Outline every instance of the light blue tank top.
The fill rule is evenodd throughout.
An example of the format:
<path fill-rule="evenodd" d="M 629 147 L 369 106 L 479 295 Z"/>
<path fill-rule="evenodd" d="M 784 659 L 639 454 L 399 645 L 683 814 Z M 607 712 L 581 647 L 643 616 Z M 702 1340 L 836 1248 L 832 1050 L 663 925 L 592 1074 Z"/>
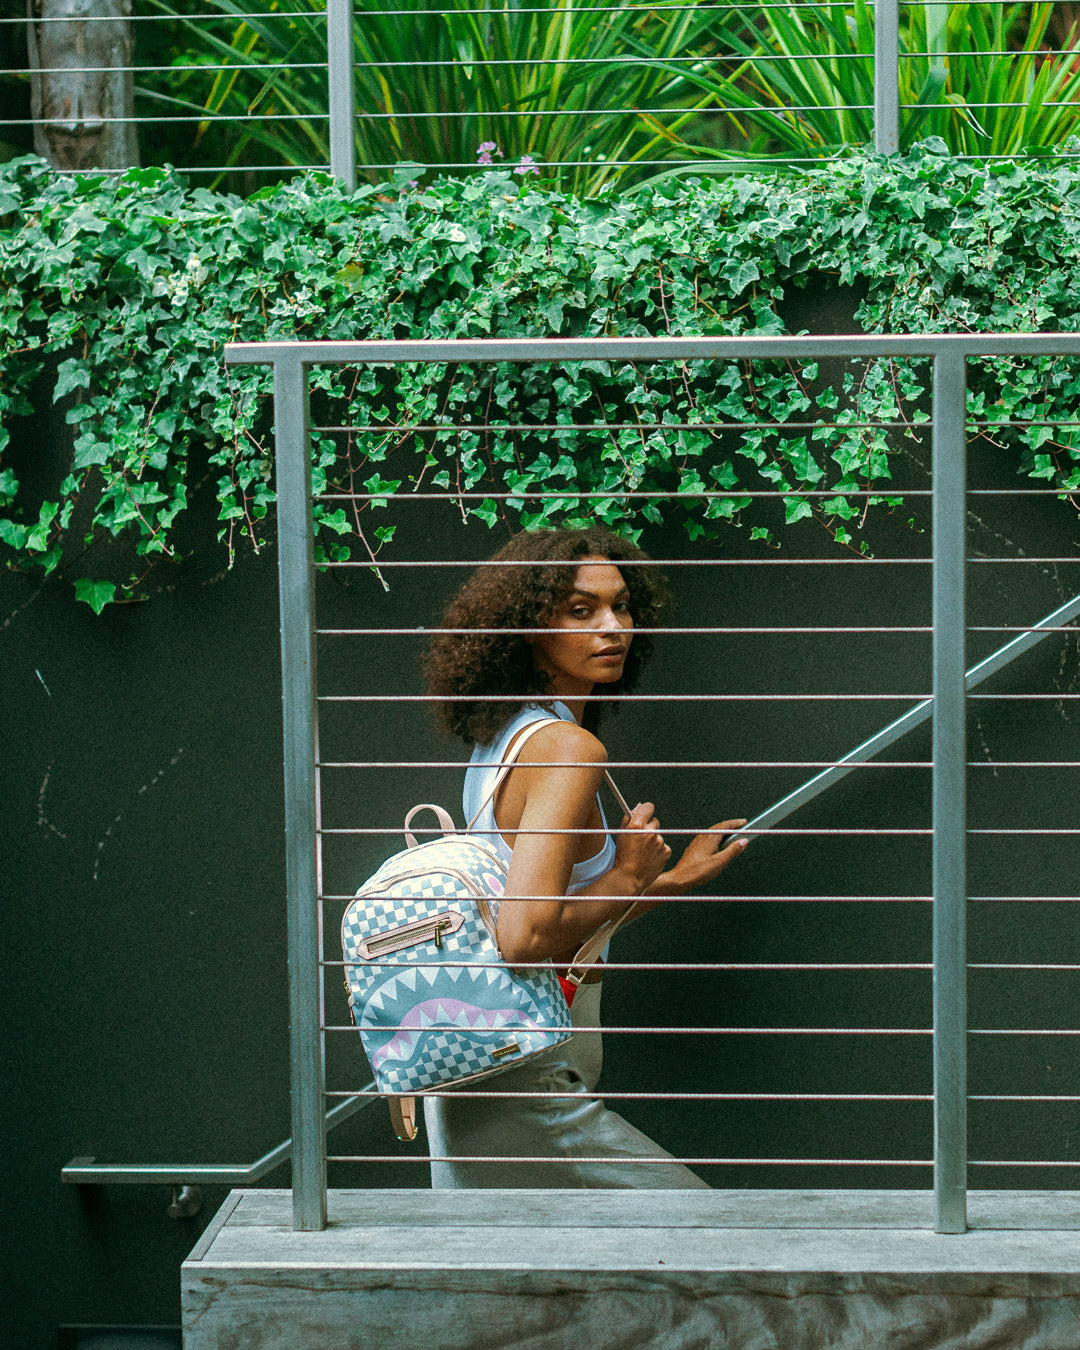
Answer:
<path fill-rule="evenodd" d="M 498 830 L 492 803 L 489 799 L 480 811 L 481 804 L 491 791 L 507 749 L 516 734 L 531 723 L 550 719 L 554 715 L 571 722 L 576 721 L 566 704 L 556 700 L 548 710 L 535 703 L 527 705 L 504 728 L 492 743 L 475 747 L 465 777 L 463 793 L 463 805 L 466 825 L 480 812 L 472 832 L 495 848 L 508 864 L 513 853 Z M 598 796 L 602 824 L 605 831 L 604 844 L 598 853 L 573 867 L 567 890 L 568 895 L 579 891 L 611 869 L 615 858 L 615 844 L 607 829 L 606 817 Z"/>

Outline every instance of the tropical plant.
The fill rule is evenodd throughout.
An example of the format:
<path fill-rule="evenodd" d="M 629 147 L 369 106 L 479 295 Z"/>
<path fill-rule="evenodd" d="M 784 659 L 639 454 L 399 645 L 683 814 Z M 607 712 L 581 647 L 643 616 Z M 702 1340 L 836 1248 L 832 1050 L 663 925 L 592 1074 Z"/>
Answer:
<path fill-rule="evenodd" d="M 255 163 L 277 177 L 288 168 L 322 166 L 329 163 L 326 27 L 325 5 L 299 0 L 277 15 L 278 0 L 255 6 L 212 0 L 145 0 L 159 19 L 136 25 L 138 75 L 135 90 L 137 111 L 153 127 L 154 135 L 143 139 L 143 161 L 153 164 L 175 163 L 187 169 L 225 166 L 231 171 L 211 179 L 218 186 L 224 177 L 251 190 L 256 180 L 241 176 Z M 261 11 L 247 20 L 237 17 L 254 9 Z"/>
<path fill-rule="evenodd" d="M 1080 40 L 1072 28 L 1060 50 L 1050 50 L 1054 4 L 968 4 L 903 6 L 900 61 L 901 147 L 936 136 L 955 154 L 992 157 L 1055 150 L 1080 130 Z M 841 147 L 871 142 L 874 134 L 874 20 L 871 0 L 854 0 L 851 5 L 768 6 L 745 12 L 739 27 L 726 26 L 730 56 L 710 69 L 690 68 L 683 73 L 743 133 L 743 145 L 708 148 L 688 139 L 683 148 L 727 163 L 779 158 L 790 161 L 833 154 Z"/>
<path fill-rule="evenodd" d="M 722 31 L 712 7 L 575 6 L 568 0 L 547 4 L 476 4 L 474 0 L 397 0 L 389 7 L 358 0 L 354 17 L 355 129 L 362 175 L 377 182 L 398 162 L 466 171 L 475 166 L 481 145 L 513 164 L 539 162 L 566 190 L 592 191 L 629 170 L 684 152 L 680 132 L 709 100 L 686 76 L 719 54 Z M 203 137 L 232 117 L 223 163 L 242 164 L 254 146 L 281 165 L 328 162 L 325 5 L 319 0 L 290 0 L 287 14 L 242 16 L 248 8 L 231 0 L 209 0 L 198 14 L 178 12 L 177 0 L 152 0 L 189 32 L 189 67 L 201 61 L 220 67 L 202 99 L 169 86 L 167 72 L 144 81 L 143 93 L 172 109 L 204 114 Z M 207 10 L 237 17 L 229 34 L 205 22 Z"/>

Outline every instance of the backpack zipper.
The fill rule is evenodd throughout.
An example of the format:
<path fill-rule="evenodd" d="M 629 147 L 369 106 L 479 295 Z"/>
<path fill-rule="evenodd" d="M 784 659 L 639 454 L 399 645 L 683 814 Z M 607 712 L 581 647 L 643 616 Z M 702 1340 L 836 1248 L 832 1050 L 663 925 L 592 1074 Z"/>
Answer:
<path fill-rule="evenodd" d="M 387 895 L 387 890 L 403 881 L 428 875 L 434 871 L 451 877 L 460 883 L 475 901 L 481 920 L 497 948 L 496 928 L 490 910 L 488 898 L 473 879 L 461 871 L 452 867 L 440 866 L 436 868 L 418 868 L 401 872 L 384 879 L 379 885 L 358 892 L 342 919 L 342 928 L 349 910 L 356 901 L 384 896 L 388 899 L 393 898 Z"/>
<path fill-rule="evenodd" d="M 462 925 L 464 918 L 459 911 L 449 910 L 433 916 L 395 927 L 361 941 L 358 945 L 358 951 L 361 956 L 371 959 L 410 947 L 433 941 L 438 949 L 442 949 L 444 933 L 456 931 Z"/>

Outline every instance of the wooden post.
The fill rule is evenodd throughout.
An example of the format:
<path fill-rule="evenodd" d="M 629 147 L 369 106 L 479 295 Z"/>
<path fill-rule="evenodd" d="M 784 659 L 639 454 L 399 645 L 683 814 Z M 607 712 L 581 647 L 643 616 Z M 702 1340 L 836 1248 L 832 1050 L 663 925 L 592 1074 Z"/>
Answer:
<path fill-rule="evenodd" d="M 35 151 L 61 170 L 122 169 L 138 164 L 137 130 L 133 119 L 131 0 L 28 0 L 28 41 Z"/>

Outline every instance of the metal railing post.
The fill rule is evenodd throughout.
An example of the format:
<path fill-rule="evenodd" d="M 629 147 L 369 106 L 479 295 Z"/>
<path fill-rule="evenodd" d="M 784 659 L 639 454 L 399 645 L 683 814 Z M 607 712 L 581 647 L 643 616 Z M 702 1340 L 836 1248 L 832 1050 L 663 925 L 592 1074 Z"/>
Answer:
<path fill-rule="evenodd" d="M 966 1041 L 966 697 L 965 526 L 966 522 L 965 423 L 966 362 L 962 349 L 941 351 L 934 360 L 933 407 L 933 948 L 935 1229 L 942 1233 L 966 1232 L 967 1118 Z"/>
<path fill-rule="evenodd" d="M 356 187 L 356 155 L 354 129 L 353 0 L 327 0 L 327 36 L 330 162 L 331 173 L 340 180 L 351 193 Z"/>
<path fill-rule="evenodd" d="M 899 0 L 874 0 L 874 19 L 875 37 L 874 66 L 875 148 L 878 154 L 893 155 L 899 152 Z"/>
<path fill-rule="evenodd" d="M 284 757 L 293 1209 L 294 1228 L 317 1231 L 326 1227 L 326 1148 L 324 1102 L 325 1080 L 320 930 L 316 860 L 316 711 L 314 578 L 307 370 L 301 358 L 290 354 L 274 361 L 274 403 L 281 632 Z"/>

